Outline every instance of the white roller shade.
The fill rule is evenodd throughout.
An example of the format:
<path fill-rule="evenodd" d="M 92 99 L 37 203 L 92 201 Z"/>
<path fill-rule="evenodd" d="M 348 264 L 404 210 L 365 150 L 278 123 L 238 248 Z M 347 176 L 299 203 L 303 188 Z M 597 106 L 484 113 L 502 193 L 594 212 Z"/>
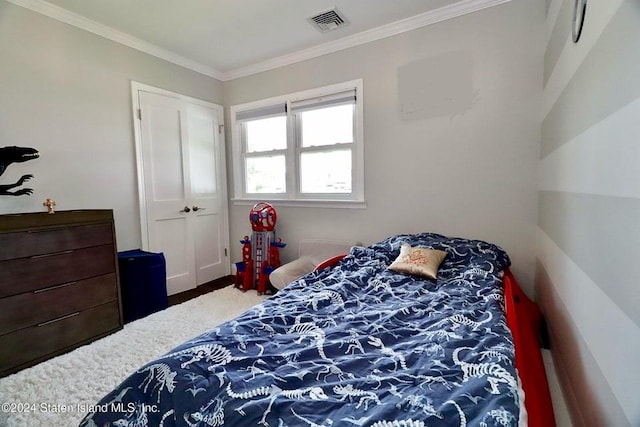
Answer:
<path fill-rule="evenodd" d="M 332 106 L 350 104 L 354 104 L 356 101 L 356 91 L 354 89 L 346 91 L 303 100 L 293 101 L 291 103 L 291 111 L 294 113 Z"/>
<path fill-rule="evenodd" d="M 282 116 L 286 115 L 286 103 L 282 103 L 249 110 L 240 111 L 236 112 L 236 121 L 240 122 L 270 118 L 275 117 Z"/>

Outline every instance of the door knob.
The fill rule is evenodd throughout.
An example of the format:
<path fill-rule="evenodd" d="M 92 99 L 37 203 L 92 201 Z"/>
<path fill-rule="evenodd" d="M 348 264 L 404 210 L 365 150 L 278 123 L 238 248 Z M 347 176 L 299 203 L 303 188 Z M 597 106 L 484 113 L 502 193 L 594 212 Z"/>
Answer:
<path fill-rule="evenodd" d="M 187 206 L 185 206 L 184 209 L 180 210 L 181 213 L 187 213 L 191 211 L 191 209 Z"/>
<path fill-rule="evenodd" d="M 195 212 L 199 210 L 206 210 L 206 208 L 199 207 L 196 205 L 195 204 L 192 208 L 193 211 Z"/>

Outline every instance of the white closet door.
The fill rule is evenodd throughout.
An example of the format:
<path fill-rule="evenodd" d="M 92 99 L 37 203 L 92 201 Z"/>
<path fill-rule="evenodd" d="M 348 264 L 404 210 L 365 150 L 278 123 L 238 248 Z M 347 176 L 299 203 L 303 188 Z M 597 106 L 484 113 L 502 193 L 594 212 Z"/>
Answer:
<path fill-rule="evenodd" d="M 225 249 L 223 235 L 225 224 L 224 208 L 226 195 L 221 184 L 224 180 L 222 164 L 225 160 L 221 155 L 218 117 L 216 110 L 197 105 L 188 105 L 188 119 L 191 199 L 192 217 L 194 222 L 195 240 L 196 274 L 197 283 L 202 284 L 225 275 L 226 267 Z"/>
<path fill-rule="evenodd" d="M 229 269 L 225 253 L 228 237 L 224 164 L 224 153 L 219 134 L 219 113 L 216 109 L 190 103 L 178 97 L 138 90 L 139 107 L 140 143 L 138 151 L 142 159 L 139 163 L 144 191 L 144 198 L 143 233 L 146 227 L 147 250 L 154 252 L 164 252 L 167 264 L 167 288 L 170 295 L 194 288 L 199 285 L 228 274 Z"/>

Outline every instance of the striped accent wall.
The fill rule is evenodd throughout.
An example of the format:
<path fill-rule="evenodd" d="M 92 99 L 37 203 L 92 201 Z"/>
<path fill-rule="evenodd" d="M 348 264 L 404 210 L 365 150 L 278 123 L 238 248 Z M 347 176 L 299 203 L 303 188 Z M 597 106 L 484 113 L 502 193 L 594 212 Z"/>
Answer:
<path fill-rule="evenodd" d="M 571 28 L 574 0 L 549 0 L 547 4 L 547 31 L 544 67 L 542 142 L 539 169 L 539 205 L 536 254 L 536 294 L 549 325 L 552 349 L 557 372 L 575 426 L 640 426 L 640 0 L 589 1 L 582 38 L 576 45 L 572 42 Z"/>

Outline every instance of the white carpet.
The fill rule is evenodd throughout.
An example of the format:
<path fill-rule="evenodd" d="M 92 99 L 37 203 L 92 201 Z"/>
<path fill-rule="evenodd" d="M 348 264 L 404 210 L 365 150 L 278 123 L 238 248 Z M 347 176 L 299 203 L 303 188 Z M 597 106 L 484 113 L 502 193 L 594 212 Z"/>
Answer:
<path fill-rule="evenodd" d="M 114 388 L 132 372 L 147 362 L 160 356 L 181 343 L 210 329 L 225 321 L 235 317 L 266 298 L 252 291 L 244 293 L 230 286 L 165 310 L 125 325 L 124 329 L 100 340 L 0 380 L 0 401 L 3 405 L 0 411 L 0 426 L 77 426 L 85 415 L 82 406 L 93 405 L 106 394 Z M 6 404 L 12 404 L 23 412 L 6 413 Z M 72 412 L 61 413 L 64 409 Z"/>

